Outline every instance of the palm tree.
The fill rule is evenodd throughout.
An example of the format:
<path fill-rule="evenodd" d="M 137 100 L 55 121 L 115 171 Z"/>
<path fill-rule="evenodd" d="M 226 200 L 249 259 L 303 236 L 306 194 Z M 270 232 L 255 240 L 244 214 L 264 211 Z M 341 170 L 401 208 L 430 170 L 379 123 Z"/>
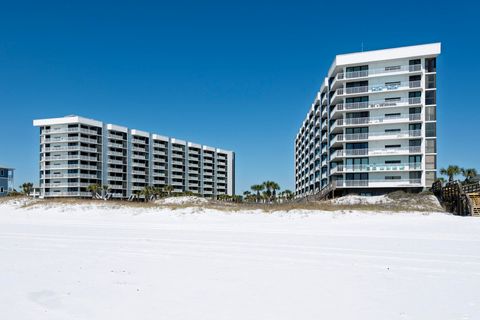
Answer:
<path fill-rule="evenodd" d="M 279 184 L 273 181 L 270 182 L 270 187 L 272 191 L 272 197 L 274 201 L 276 198 L 276 191 L 279 190 L 280 190 L 280 188 Z"/>
<path fill-rule="evenodd" d="M 87 189 L 90 193 L 91 191 L 92 197 L 93 199 L 94 197 L 95 199 L 96 193 L 97 195 L 101 188 L 102 187 L 98 184 L 92 184 L 87 187 Z"/>
<path fill-rule="evenodd" d="M 287 188 L 284 192 L 283 190 L 283 193 L 286 199 L 289 200 L 293 199 L 294 195 L 292 191 L 288 189 Z"/>
<path fill-rule="evenodd" d="M 449 180 L 449 182 L 453 181 L 455 176 L 460 174 L 461 173 L 461 169 L 456 165 L 449 165 L 446 169 L 444 168 L 440 169 L 440 174 L 448 176 Z"/>
<path fill-rule="evenodd" d="M 173 186 L 169 185 L 166 185 L 163 187 L 163 191 L 167 193 L 167 194 L 169 197 L 174 189 Z"/>
<path fill-rule="evenodd" d="M 141 191 L 141 195 L 143 195 L 145 199 L 145 202 L 148 202 L 150 197 L 153 193 L 152 187 L 148 186 L 145 186 Z"/>
<path fill-rule="evenodd" d="M 251 186 L 251 190 L 256 193 L 256 196 L 257 202 L 259 201 L 261 196 L 260 193 L 262 191 L 266 188 L 265 187 L 263 184 L 256 184 Z"/>
<path fill-rule="evenodd" d="M 33 184 L 29 182 L 25 182 L 27 183 L 23 183 L 20 187 L 25 195 L 29 196 L 32 191 L 33 187 Z"/>
<path fill-rule="evenodd" d="M 106 197 L 107 193 L 109 192 L 110 188 L 108 185 L 102 185 L 101 188 L 103 196 L 104 197 Z"/>
<path fill-rule="evenodd" d="M 477 170 L 473 168 L 463 168 L 461 169 L 461 173 L 465 178 L 464 183 L 470 183 L 471 179 L 477 176 Z"/>

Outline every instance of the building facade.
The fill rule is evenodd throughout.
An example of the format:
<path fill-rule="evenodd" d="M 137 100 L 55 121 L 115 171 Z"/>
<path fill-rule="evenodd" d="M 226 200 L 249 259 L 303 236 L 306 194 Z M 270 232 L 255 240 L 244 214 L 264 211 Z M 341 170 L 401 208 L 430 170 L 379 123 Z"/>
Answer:
<path fill-rule="evenodd" d="M 163 187 L 168 185 L 173 187 L 173 192 L 191 192 L 208 197 L 215 197 L 219 195 L 233 195 L 235 182 L 235 156 L 233 152 L 133 129 L 76 116 L 68 116 L 59 118 L 34 120 L 32 124 L 40 128 L 39 185 L 43 197 L 92 197 L 87 189 L 91 184 L 107 185 L 113 198 L 127 198 L 148 186 Z"/>
<path fill-rule="evenodd" d="M 14 170 L 15 169 L 4 166 L 0 166 L 0 196 L 4 196 L 6 195 L 14 189 Z"/>
<path fill-rule="evenodd" d="M 436 57 L 440 54 L 441 48 L 440 42 L 431 44 L 337 55 L 307 114 L 295 139 L 295 182 L 296 198 L 316 194 L 322 198 L 333 192 L 337 195 L 352 193 L 365 194 L 379 194 L 395 190 L 418 191 L 430 187 L 436 178 L 436 107 L 437 103 L 436 86 Z"/>

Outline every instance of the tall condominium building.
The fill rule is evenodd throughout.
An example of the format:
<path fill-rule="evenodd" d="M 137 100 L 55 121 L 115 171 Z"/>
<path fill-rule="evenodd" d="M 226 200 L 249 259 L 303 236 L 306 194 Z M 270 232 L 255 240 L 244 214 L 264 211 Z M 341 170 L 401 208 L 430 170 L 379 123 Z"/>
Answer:
<path fill-rule="evenodd" d="M 184 192 L 188 191 L 208 197 L 215 197 L 219 195 L 233 195 L 235 179 L 235 156 L 233 152 L 141 131 L 77 116 L 68 116 L 59 118 L 34 120 L 32 124 L 40 128 L 40 182 L 41 194 L 45 197 L 89 197 L 88 186 L 93 184 L 108 185 L 114 198 L 126 198 L 148 186 L 160 187 L 171 184 L 175 192 Z"/>
<path fill-rule="evenodd" d="M 395 190 L 419 191 L 430 186 L 436 178 L 436 58 L 440 53 L 440 43 L 422 45 L 337 55 L 328 72 L 295 139 L 295 171 L 296 197 L 302 197 L 315 194 L 319 197 L 325 197 L 332 193 L 339 195 L 350 193 L 369 194 L 379 194 Z"/>

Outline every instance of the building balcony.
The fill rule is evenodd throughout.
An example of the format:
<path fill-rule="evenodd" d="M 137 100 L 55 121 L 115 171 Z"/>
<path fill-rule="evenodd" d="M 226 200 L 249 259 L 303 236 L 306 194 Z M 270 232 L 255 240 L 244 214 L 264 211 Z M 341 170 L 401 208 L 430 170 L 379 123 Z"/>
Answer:
<path fill-rule="evenodd" d="M 42 165 L 40 166 L 41 170 L 52 170 L 71 169 L 76 169 L 95 170 L 101 170 L 96 166 L 92 166 L 76 164 L 72 164 L 62 163 L 64 164 L 56 165 Z"/>
<path fill-rule="evenodd" d="M 351 165 L 338 165 L 330 170 L 333 175 L 335 168 L 335 172 L 349 173 L 352 172 L 394 172 L 415 171 L 422 170 L 422 163 L 401 163 L 397 164 L 373 164 Z"/>
<path fill-rule="evenodd" d="M 107 180 L 112 181 L 126 181 L 126 179 L 122 177 L 116 176 L 108 176 Z"/>
<path fill-rule="evenodd" d="M 421 88 L 421 80 L 417 81 L 408 81 L 400 82 L 397 84 L 379 85 L 365 86 L 351 87 L 345 88 L 341 87 L 337 89 L 332 97 L 331 103 L 333 104 L 339 102 L 338 99 L 346 96 L 350 96 L 370 94 L 390 92 L 394 91 L 409 90 L 415 88 Z"/>
<path fill-rule="evenodd" d="M 45 147 L 41 150 L 44 152 L 52 152 L 71 151 L 76 151 L 95 152 L 95 153 L 99 152 L 97 148 L 93 148 L 81 146 L 63 146 L 61 147 Z"/>
<path fill-rule="evenodd" d="M 143 178 L 133 178 L 132 177 L 131 182 L 136 183 L 147 183 L 146 179 L 145 178 L 141 179 Z"/>
<path fill-rule="evenodd" d="M 98 135 L 98 131 L 89 129 L 81 128 L 75 127 L 77 128 L 71 128 L 66 127 L 62 128 L 52 129 L 47 129 L 42 131 L 42 134 L 51 134 L 72 133 L 81 133 L 93 135 Z"/>
<path fill-rule="evenodd" d="M 141 152 L 145 153 L 149 151 L 148 150 L 146 147 L 140 147 L 132 146 L 131 149 L 133 151 Z"/>
<path fill-rule="evenodd" d="M 332 161 L 338 159 L 346 157 L 362 157 L 366 156 L 370 157 L 375 156 L 405 155 L 413 154 L 417 154 L 422 152 L 420 146 L 411 146 L 413 147 L 399 148 L 389 148 L 367 149 L 346 149 L 336 150 L 332 152 L 330 158 Z"/>
<path fill-rule="evenodd" d="M 108 172 L 117 173 L 126 173 L 126 170 L 125 170 L 121 168 L 113 168 L 109 167 L 107 170 Z"/>
<path fill-rule="evenodd" d="M 69 155 L 65 154 L 65 155 L 56 156 L 54 157 L 50 156 L 44 157 L 40 160 L 43 161 L 60 161 L 75 160 L 94 161 L 100 162 L 97 157 L 82 156 L 76 155 Z"/>
<path fill-rule="evenodd" d="M 118 160 L 112 159 L 108 159 L 107 162 L 109 164 L 123 165 L 127 163 L 124 162 L 124 160 Z"/>
<path fill-rule="evenodd" d="M 51 191 L 49 192 L 45 192 L 44 195 L 46 197 L 92 197 L 92 194 L 89 192 L 64 192 L 58 191 L 60 192 Z"/>
<path fill-rule="evenodd" d="M 147 160 L 148 160 L 148 156 L 147 155 L 143 155 L 133 154 L 131 156 L 132 159 Z"/>
<path fill-rule="evenodd" d="M 43 178 L 48 179 L 65 179 L 74 178 L 93 179 L 99 179 L 99 177 L 95 174 L 89 174 L 69 173 L 64 173 L 62 174 L 52 174 L 44 175 Z"/>
<path fill-rule="evenodd" d="M 112 134 L 114 133 L 109 133 L 108 136 L 109 139 L 115 140 L 119 140 L 126 141 L 126 140 L 122 135 Z"/>
<path fill-rule="evenodd" d="M 385 67 L 381 68 L 377 68 L 366 70 L 350 72 L 344 72 L 346 73 L 341 72 L 336 75 L 332 84 L 332 87 L 337 82 L 354 79 L 361 78 L 373 77 L 382 76 L 388 76 L 407 73 L 407 74 L 421 72 L 422 68 L 421 64 L 414 65 L 405 65 Z"/>
<path fill-rule="evenodd" d="M 345 118 L 337 119 L 334 125 L 332 125 L 332 133 L 335 128 L 343 127 L 348 126 L 369 125 L 386 124 L 399 123 L 410 122 L 421 121 L 421 113 L 413 114 L 385 117 L 387 116 L 373 117 L 351 118 Z"/>
<path fill-rule="evenodd" d="M 366 187 L 373 188 L 377 187 L 380 188 L 388 188 L 411 187 L 422 187 L 421 179 L 401 179 L 399 180 L 338 180 L 334 182 L 337 188 L 362 188 Z"/>
<path fill-rule="evenodd" d="M 126 149 L 124 145 L 124 144 L 117 143 L 109 141 L 108 144 L 109 147 L 117 148 Z"/>
<path fill-rule="evenodd" d="M 405 131 L 389 132 L 373 132 L 369 133 L 349 134 L 339 134 L 334 137 L 331 141 L 331 147 L 339 146 L 339 143 L 345 141 L 355 141 L 378 140 L 382 140 L 401 139 L 417 137 L 421 137 L 421 130 L 403 130 Z"/>
<path fill-rule="evenodd" d="M 93 183 L 85 182 L 61 182 L 59 183 L 47 183 L 43 184 L 43 187 L 48 188 L 59 188 L 78 187 L 87 187 L 91 185 Z"/>
<path fill-rule="evenodd" d="M 343 103 L 337 104 L 333 109 L 331 114 L 331 118 L 335 118 L 342 115 L 342 112 L 354 110 L 355 111 L 377 109 L 411 106 L 421 105 L 421 100 L 420 96 L 415 98 L 409 98 L 394 100 L 387 101 L 383 100 L 376 100 L 365 102 Z"/>
<path fill-rule="evenodd" d="M 110 151 L 109 149 L 108 154 L 109 155 L 114 156 L 125 157 L 126 155 L 122 152 L 114 151 Z"/>

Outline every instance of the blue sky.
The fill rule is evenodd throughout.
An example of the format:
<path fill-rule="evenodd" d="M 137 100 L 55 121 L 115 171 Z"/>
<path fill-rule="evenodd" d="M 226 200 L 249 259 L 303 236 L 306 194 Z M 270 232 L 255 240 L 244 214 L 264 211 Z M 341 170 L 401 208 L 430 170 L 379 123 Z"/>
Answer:
<path fill-rule="evenodd" d="M 153 2 L 136 1 L 104 2 L 100 1 L 50 2 L 1 1 L 0 20 L 0 86 L 1 134 L 0 163 L 16 167 L 16 185 L 28 180 L 38 183 L 38 130 L 32 126 L 32 119 L 75 114 L 235 151 L 237 158 L 237 193 L 257 182 L 274 179 L 284 188 L 293 188 L 293 143 L 295 135 L 335 54 L 361 51 L 361 44 L 369 50 L 442 41 L 442 52 L 438 62 L 438 136 L 439 168 L 452 163 L 479 169 L 480 145 L 478 130 L 480 123 L 479 103 L 476 94 L 480 66 L 478 57 L 480 28 L 477 3 L 456 1 L 454 5 L 439 1 L 365 2 L 294 2 L 288 3 L 253 1 L 229 2 L 195 1 Z"/>

